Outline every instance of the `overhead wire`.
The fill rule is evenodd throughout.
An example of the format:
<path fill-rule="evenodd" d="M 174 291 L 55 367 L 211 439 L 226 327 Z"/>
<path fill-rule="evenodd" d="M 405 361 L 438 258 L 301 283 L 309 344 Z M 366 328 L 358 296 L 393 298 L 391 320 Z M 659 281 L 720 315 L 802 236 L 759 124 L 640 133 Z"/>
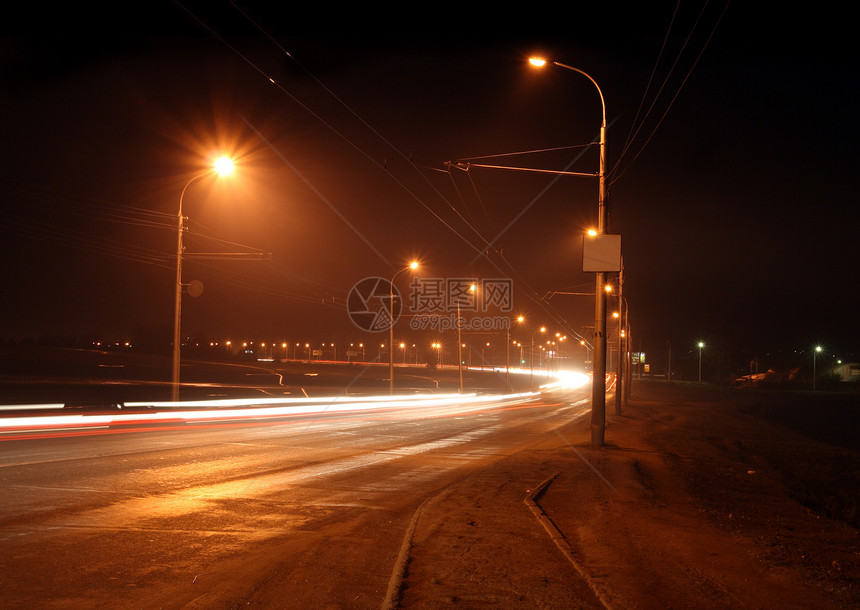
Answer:
<path fill-rule="evenodd" d="M 232 45 L 195 15 L 183 7 L 204 28 L 234 52 L 244 61 L 323 125 L 345 141 L 360 154 L 382 169 L 422 207 L 445 227 L 498 270 L 503 273 L 508 272 L 520 278 L 528 296 L 532 301 L 544 307 L 549 305 L 541 301 L 537 292 L 531 289 L 507 258 L 500 252 L 494 252 L 506 269 L 502 269 L 499 262 L 489 256 L 492 249 L 492 244 L 475 225 L 473 221 L 465 217 L 432 182 L 428 180 L 420 167 L 411 156 L 405 154 L 357 113 L 327 86 L 301 64 L 295 56 L 286 49 L 246 13 L 231 0 L 231 5 L 250 23 L 273 43 L 317 84 L 377 137 L 411 165 L 427 183 L 434 192 L 483 245 L 476 244 L 433 209 L 387 168 L 387 164 L 379 162 L 300 100 L 244 54 L 240 52 Z M 593 146 L 591 142 L 580 147 Z M 524 153 L 501 153 L 511 155 Z M 577 334 L 571 329 L 571 334 Z"/>
<path fill-rule="evenodd" d="M 631 124 L 627 138 L 622 148 L 616 164 L 623 158 L 638 130 L 637 124 L 644 105 L 664 52 L 668 43 L 679 9 L 681 0 L 677 0 L 675 6 L 672 16 L 661 46 L 660 50 L 656 59 L 635 115 Z M 649 107 L 643 120 L 645 120 L 653 107 L 653 102 Z M 654 101 L 659 95 L 659 90 Z M 663 85 L 660 89 L 665 85 L 665 80 Z"/>
<path fill-rule="evenodd" d="M 201 20 L 194 16 L 199 23 L 258 72 L 329 129 L 345 141 L 363 156 L 372 161 L 379 167 L 386 170 L 387 174 L 418 203 L 442 224 L 480 255 L 485 255 L 492 246 L 488 239 L 466 218 L 450 202 L 423 173 L 412 157 L 405 154 L 386 139 L 382 134 L 366 121 L 338 96 L 300 63 L 296 58 L 243 11 L 231 1 L 232 5 L 257 29 L 273 43 L 302 70 L 376 136 L 412 166 L 431 188 L 448 206 L 454 213 L 484 244 L 480 247 L 467 238 L 431 208 L 401 180 L 395 176 L 382 164 L 375 160 L 333 126 L 297 98 L 268 74 L 243 54 L 237 50 Z M 540 305 L 537 292 L 529 288 L 529 298 Z M 495 260 L 487 259 L 492 266 L 501 272 L 505 272 Z M 514 271 L 513 265 L 498 253 L 510 272 Z M 520 279 L 525 286 L 524 279 Z M 520 273 L 515 274 L 521 278 Z"/>
<path fill-rule="evenodd" d="M 613 177 L 607 181 L 611 185 L 623 176 L 629 169 L 632 164 L 644 150 L 656 134 L 699 62 L 704 54 L 724 16 L 732 0 L 727 0 L 708 36 L 669 102 L 656 124 L 642 145 L 623 169 L 619 169 L 622 159 L 618 159 L 610 172 Z M 699 23 L 708 3 L 706 2 L 689 33 L 682 48 L 673 64 L 672 69 L 676 66 L 692 35 Z M 644 123 L 644 121 L 636 130 L 633 137 L 635 138 Z M 655 97 L 652 107 L 657 102 Z M 662 92 L 663 87 L 659 90 Z"/>
<path fill-rule="evenodd" d="M 187 11 L 204 28 L 234 52 L 244 61 L 313 117 L 348 144 L 361 155 L 384 171 L 420 205 L 444 226 L 477 252 L 481 252 L 473 243 L 428 205 L 400 180 L 388 171 L 384 164 L 375 159 L 363 150 L 317 113 L 310 108 L 279 83 L 270 75 L 228 42 L 198 17 L 180 3 L 183 9 Z M 243 10 L 231 1 L 231 5 L 311 78 L 376 136 L 404 159 L 411 163 L 411 159 L 391 143 L 338 96 L 301 64 L 296 58 L 261 27 Z M 460 216 L 467 226 L 476 232 L 475 228 Z M 450 204 L 443 196 L 443 201 Z"/>

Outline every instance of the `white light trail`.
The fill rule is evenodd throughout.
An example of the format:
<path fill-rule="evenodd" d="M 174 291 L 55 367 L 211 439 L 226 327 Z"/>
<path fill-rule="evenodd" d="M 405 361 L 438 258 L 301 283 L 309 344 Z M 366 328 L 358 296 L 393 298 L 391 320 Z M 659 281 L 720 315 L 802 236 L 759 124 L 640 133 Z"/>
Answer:
<path fill-rule="evenodd" d="M 0 419 L 0 435 L 61 429 L 65 430 L 127 425 L 177 423 L 199 423 L 230 420 L 266 419 L 300 415 L 380 410 L 385 409 L 491 406 L 502 402 L 506 403 L 529 400 L 538 394 L 529 392 L 503 395 L 458 394 L 366 397 L 361 398 L 335 397 L 324 398 L 236 399 L 151 403 L 127 403 L 126 407 L 169 409 L 164 411 L 125 413 L 30 416 Z M 179 407 L 191 410 L 173 410 Z"/>

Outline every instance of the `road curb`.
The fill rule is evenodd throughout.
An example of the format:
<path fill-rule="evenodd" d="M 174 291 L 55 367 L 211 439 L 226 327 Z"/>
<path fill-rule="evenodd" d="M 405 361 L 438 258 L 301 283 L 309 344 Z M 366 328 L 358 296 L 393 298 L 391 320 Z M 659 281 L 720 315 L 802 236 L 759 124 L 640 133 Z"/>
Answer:
<path fill-rule="evenodd" d="M 402 585 L 406 572 L 415 531 L 418 522 L 427 506 L 431 503 L 447 495 L 451 490 L 451 485 L 435 495 L 425 499 L 416 510 L 412 517 L 404 535 L 399 552 L 392 571 L 385 598 L 381 606 L 381 610 L 394 610 L 398 608 Z"/>
<path fill-rule="evenodd" d="M 524 498 L 524 502 L 568 561 L 577 571 L 604 607 L 608 609 L 614 608 L 602 590 L 579 562 L 575 559 L 574 551 L 563 534 L 538 504 L 538 500 L 546 491 L 553 480 L 559 476 L 560 472 L 556 472 L 541 483 Z"/>

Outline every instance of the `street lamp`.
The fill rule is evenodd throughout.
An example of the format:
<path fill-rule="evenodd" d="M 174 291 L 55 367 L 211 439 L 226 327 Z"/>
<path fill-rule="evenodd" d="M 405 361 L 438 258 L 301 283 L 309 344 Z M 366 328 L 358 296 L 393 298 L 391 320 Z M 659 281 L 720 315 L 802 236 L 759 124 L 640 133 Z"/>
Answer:
<path fill-rule="evenodd" d="M 506 384 L 510 389 L 509 379 L 510 357 L 510 347 L 511 343 L 510 334 L 510 321 L 506 326 Z M 524 322 L 525 320 L 524 316 L 520 315 L 515 320 L 516 323 L 520 324 Z"/>
<path fill-rule="evenodd" d="M 603 290 L 606 271 L 597 271 L 595 281 L 595 315 L 593 373 L 591 428 L 591 446 L 603 446 L 605 430 L 606 354 L 606 295 Z M 596 81 L 585 72 L 579 69 L 553 60 L 552 65 L 576 72 L 586 77 L 595 87 L 599 95 L 602 109 L 602 120 L 599 135 L 598 206 L 598 222 L 597 235 L 604 234 L 606 229 L 605 186 L 606 108 L 603 93 Z M 548 62 L 538 58 L 530 58 L 530 63 L 540 68 Z"/>
<path fill-rule="evenodd" d="M 702 378 L 702 351 L 704 344 L 701 340 L 698 344 L 698 382 L 701 382 Z"/>
<path fill-rule="evenodd" d="M 457 317 L 456 321 L 457 329 L 458 355 L 458 363 L 459 389 L 460 393 L 463 393 L 462 349 L 463 345 L 461 336 L 462 324 L 460 306 L 460 298 L 457 298 Z M 477 287 L 473 282 L 469 287 L 469 291 L 472 293 L 476 293 Z"/>
<path fill-rule="evenodd" d="M 180 380 L 181 320 L 182 274 L 183 242 L 184 225 L 183 206 L 184 196 L 189 186 L 199 179 L 213 174 L 226 175 L 231 174 L 234 168 L 232 160 L 227 157 L 220 157 L 214 162 L 213 167 L 191 178 L 182 189 L 179 200 L 177 219 L 176 277 L 175 278 L 174 311 L 174 330 L 172 360 L 172 398 L 174 402 L 178 400 Z"/>
<path fill-rule="evenodd" d="M 530 356 L 530 385 L 532 384 L 534 365 L 533 361 L 534 359 L 534 339 L 537 334 L 546 332 L 546 328 L 542 326 L 531 335 Z"/>
<path fill-rule="evenodd" d="M 394 294 L 393 294 L 395 278 L 402 272 L 408 270 L 415 270 L 418 266 L 418 262 L 414 261 L 407 266 L 394 273 L 389 285 L 389 313 L 390 317 L 389 332 L 389 376 L 390 394 L 394 394 L 394 366 L 393 362 L 394 342 L 394 324 L 395 320 L 394 313 Z"/>
<path fill-rule="evenodd" d="M 813 353 L 813 391 L 817 390 L 816 389 L 816 378 L 817 374 L 816 369 L 816 362 L 817 354 L 821 352 L 823 347 L 819 346 L 816 346 Z"/>

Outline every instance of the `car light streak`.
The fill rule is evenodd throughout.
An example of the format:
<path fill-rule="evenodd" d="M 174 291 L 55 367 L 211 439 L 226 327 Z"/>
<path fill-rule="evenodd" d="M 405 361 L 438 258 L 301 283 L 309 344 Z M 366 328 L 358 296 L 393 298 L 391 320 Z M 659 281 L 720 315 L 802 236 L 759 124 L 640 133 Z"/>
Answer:
<path fill-rule="evenodd" d="M 125 408 L 151 408 L 151 412 L 30 416 L 0 419 L 0 440 L 22 439 L 22 435 L 70 434 L 75 435 L 108 429 L 113 433 L 119 425 L 129 431 L 154 430 L 153 426 L 225 423 L 249 423 L 287 417 L 327 413 L 332 414 L 366 411 L 445 408 L 457 410 L 498 406 L 500 402 L 531 400 L 537 393 L 516 393 L 504 395 L 451 394 L 439 395 L 392 396 L 354 398 L 336 397 L 305 399 L 297 398 L 187 401 L 180 403 L 126 403 Z"/>
<path fill-rule="evenodd" d="M 222 425 L 267 425 L 289 417 L 362 412 L 386 413 L 390 417 L 425 417 L 448 416 L 478 409 L 490 411 L 514 408 L 518 403 L 531 402 L 543 391 L 577 388 L 588 382 L 589 376 L 575 371 L 533 371 L 529 369 L 512 368 L 507 371 L 515 375 L 538 375 L 551 380 L 536 391 L 502 394 L 462 394 L 458 393 L 372 396 L 286 397 L 232 399 L 215 399 L 168 402 L 131 402 L 119 404 L 119 411 L 108 413 L 37 415 L 0 418 L 0 441 L 61 435 L 71 436 L 123 432 L 137 432 L 184 428 L 191 424 L 196 428 Z M 0 410 L 62 410 L 62 404 L 0 406 Z M 504 373 L 504 367 L 496 370 Z"/>
<path fill-rule="evenodd" d="M 65 405 L 62 403 L 44 403 L 42 404 L 30 404 L 8 405 L 0 405 L 0 411 L 19 411 L 42 410 L 51 410 L 62 409 Z"/>
<path fill-rule="evenodd" d="M 540 389 L 545 391 L 549 390 L 566 389 L 575 389 L 587 384 L 590 380 L 589 376 L 579 372 L 571 371 L 558 371 L 554 373 L 555 380 L 549 383 L 541 385 Z"/>

